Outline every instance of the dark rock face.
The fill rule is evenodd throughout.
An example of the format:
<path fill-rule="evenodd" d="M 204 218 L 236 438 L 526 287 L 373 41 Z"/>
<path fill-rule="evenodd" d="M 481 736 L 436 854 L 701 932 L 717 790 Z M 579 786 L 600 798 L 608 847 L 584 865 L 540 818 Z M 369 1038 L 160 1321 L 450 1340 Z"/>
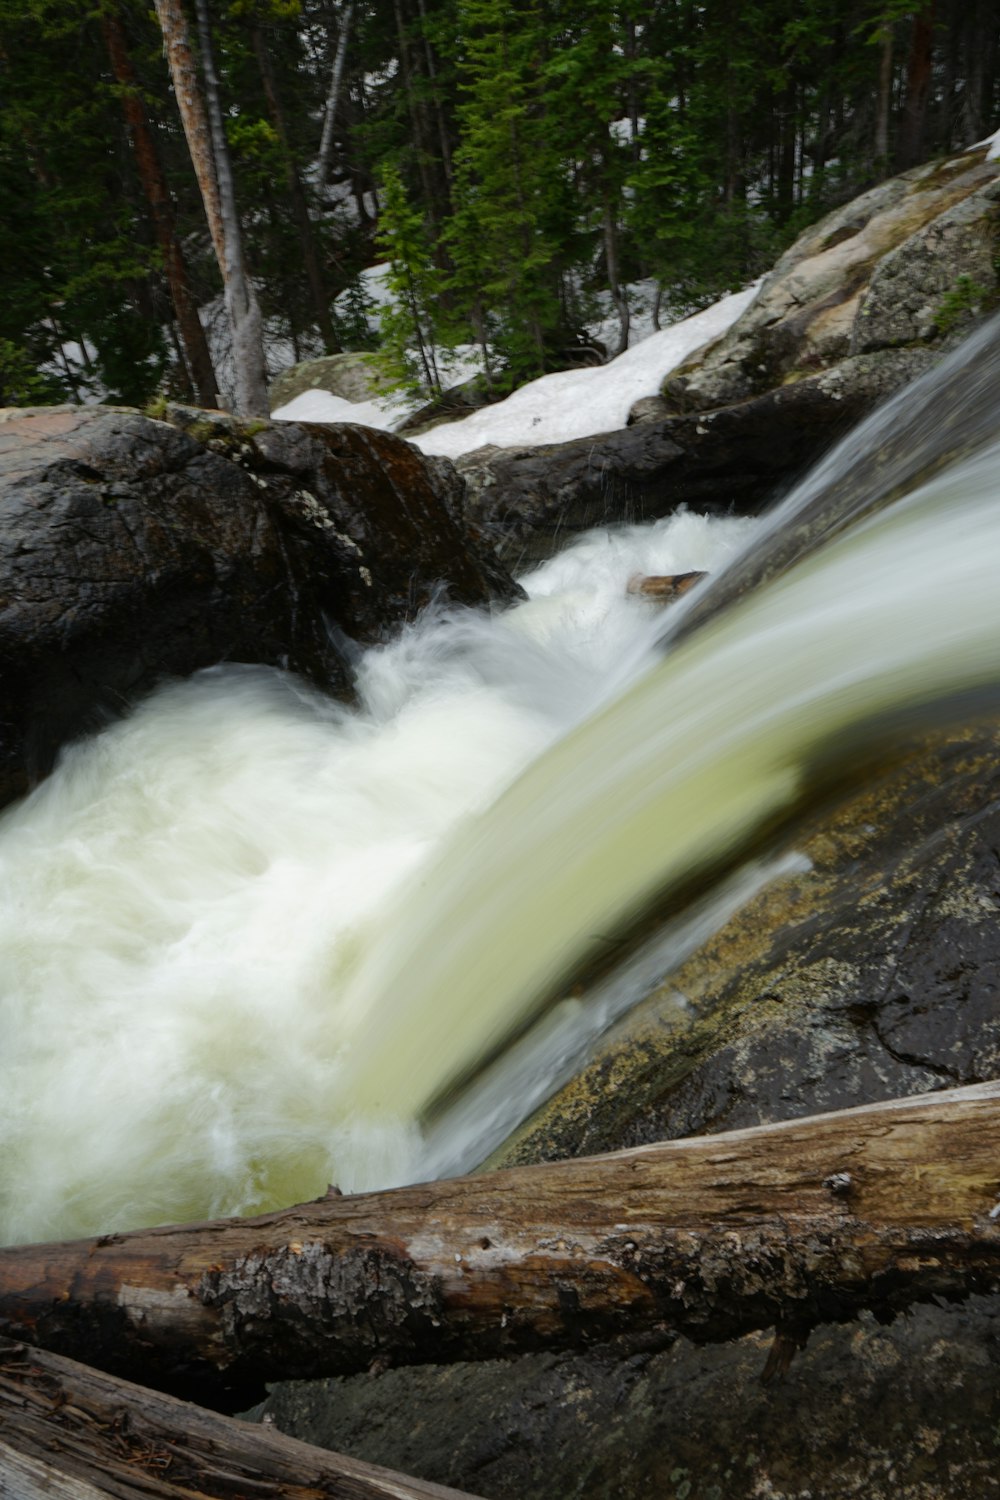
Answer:
<path fill-rule="evenodd" d="M 858 793 L 799 832 L 795 846 L 809 858 L 810 869 L 784 877 L 751 901 L 602 1042 L 590 1064 L 498 1155 L 503 1164 L 582 1155 L 658 1140 L 737 1128 L 1000 1077 L 1000 944 L 996 924 L 1000 837 L 1000 731 L 989 725 L 951 735 L 942 733 Z M 690 1025 L 678 1024 L 677 996 L 690 1005 Z"/>
<path fill-rule="evenodd" d="M 0 805 L 46 774 L 63 742 L 120 710 L 164 675 L 185 674 L 224 659 L 289 667 L 341 696 L 350 692 L 350 638 L 367 643 L 381 639 L 441 591 L 465 604 L 513 597 L 517 587 L 488 551 L 468 535 L 461 516 L 461 484 L 448 463 L 425 460 L 411 445 L 359 427 L 241 426 L 223 416 L 177 409 L 170 424 L 134 412 L 102 408 L 54 408 L 8 412 L 0 423 Z"/>
<path fill-rule="evenodd" d="M 516 566 L 545 559 L 577 532 L 604 523 L 652 519 L 685 504 L 705 513 L 755 513 L 792 482 L 875 404 L 877 393 L 863 377 L 849 386 L 818 376 L 712 413 L 639 422 L 622 430 L 562 444 L 510 450 L 482 450 L 459 460 L 457 466 L 469 485 L 468 509 L 505 560 Z"/>
<path fill-rule="evenodd" d="M 497 1500 L 627 1500 L 803 1500 L 944 1500 L 978 1500 L 997 1493 L 997 1423 L 1000 1418 L 1000 1297 L 988 1297 L 954 1308 L 923 1307 L 886 1329 L 871 1323 L 818 1329 L 783 1380 L 764 1386 L 760 1379 L 770 1339 L 758 1334 L 725 1346 L 695 1348 L 683 1342 L 653 1356 L 603 1348 L 584 1355 L 535 1355 L 510 1364 L 460 1365 L 277 1387 L 262 1409 L 281 1430 L 345 1453 Z"/>

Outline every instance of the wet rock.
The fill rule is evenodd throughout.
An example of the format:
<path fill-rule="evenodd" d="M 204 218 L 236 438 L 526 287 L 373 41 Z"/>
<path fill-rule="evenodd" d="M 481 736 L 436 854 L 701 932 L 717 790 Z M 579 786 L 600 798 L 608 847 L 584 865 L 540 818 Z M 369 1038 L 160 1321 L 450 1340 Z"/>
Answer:
<path fill-rule="evenodd" d="M 603 1040 L 589 1064 L 497 1155 L 496 1164 L 565 1157 L 799 1116 L 1000 1076 L 1000 858 L 1000 728 L 988 726 L 934 737 L 835 809 L 813 818 L 794 840 L 810 867 L 785 876 L 764 890 Z"/>
<path fill-rule="evenodd" d="M 544 1500 L 577 1496 L 592 1500 L 801 1500 L 804 1495 L 820 1500 L 981 1500 L 1000 1492 L 996 1469 L 1000 1412 L 1000 1297 L 987 1297 L 959 1307 L 924 1307 L 886 1329 L 872 1323 L 817 1329 L 784 1378 L 764 1387 L 760 1379 L 770 1340 L 765 1334 L 699 1350 L 682 1342 L 654 1356 L 604 1348 L 576 1356 L 533 1355 L 510 1365 L 490 1363 L 283 1386 L 259 1409 L 281 1430 L 327 1447 L 497 1500 Z"/>
<path fill-rule="evenodd" d="M 755 513 L 796 480 L 829 446 L 873 406 L 880 393 L 876 358 L 859 359 L 856 380 L 831 380 L 826 372 L 737 405 L 704 414 L 643 421 L 621 430 L 561 444 L 514 449 L 482 449 L 458 459 L 456 466 L 468 484 L 468 513 L 480 525 L 503 559 L 514 566 L 544 560 L 576 533 L 604 523 L 657 518 L 684 504 L 708 513 Z"/>
<path fill-rule="evenodd" d="M 593 1152 L 696 1132 L 713 1132 L 982 1079 L 1000 1074 L 1000 726 L 986 726 L 932 737 L 801 830 L 795 844 L 811 861 L 764 889 L 600 1044 L 591 1062 L 494 1159 L 509 1164 Z M 281 1384 L 259 1411 L 293 1435 L 499 1500 L 585 1495 L 588 1500 L 644 1500 L 649 1494 L 698 1500 L 802 1500 L 803 1495 L 871 1500 L 975 1500 L 1000 1491 L 995 1462 L 1000 1440 L 1000 1295 L 946 1307 L 924 1307 L 884 1328 L 871 1321 L 817 1329 L 781 1380 L 761 1385 L 770 1339 L 766 1334 L 700 1350 L 683 1340 L 654 1355 L 621 1344 L 575 1355 L 535 1355 L 508 1364 L 397 1371 L 347 1380 Z"/>
<path fill-rule="evenodd" d="M 123 709 L 164 675 L 185 674 L 223 659 L 289 667 L 336 694 L 350 694 L 353 641 L 378 641 L 439 593 L 471 605 L 514 596 L 516 584 L 463 524 L 461 482 L 444 460 L 426 460 L 408 443 L 356 426 L 241 425 L 219 414 L 174 408 L 168 423 L 128 410 L 65 407 L 7 411 L 0 420 L 0 805 L 48 772 L 62 743 Z"/>

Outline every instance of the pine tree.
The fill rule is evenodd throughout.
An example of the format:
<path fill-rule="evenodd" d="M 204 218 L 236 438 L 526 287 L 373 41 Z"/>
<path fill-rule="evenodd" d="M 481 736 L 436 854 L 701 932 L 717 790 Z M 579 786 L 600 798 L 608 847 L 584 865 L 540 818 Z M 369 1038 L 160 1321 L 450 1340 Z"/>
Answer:
<path fill-rule="evenodd" d="M 451 287 L 459 303 L 470 309 L 478 302 L 495 316 L 493 342 L 513 382 L 542 373 L 548 367 L 561 327 L 557 247 L 548 231 L 550 215 L 561 194 L 560 164 L 549 135 L 540 62 L 543 51 L 544 23 L 538 0 L 524 0 L 514 9 L 500 0 L 460 0 L 458 54 L 460 98 L 456 111 L 461 139 L 454 157 L 454 214 L 444 236 L 457 271 Z M 481 282 L 469 282 L 470 268 L 480 267 Z"/>
<path fill-rule="evenodd" d="M 435 348 L 436 340 L 434 309 L 440 294 L 440 277 L 433 259 L 433 249 L 420 213 L 409 202 L 398 165 L 389 160 L 383 169 L 379 248 L 389 258 L 390 272 L 385 286 L 391 300 L 382 312 L 380 355 L 382 366 L 400 388 L 415 394 L 440 393 L 442 386 Z"/>

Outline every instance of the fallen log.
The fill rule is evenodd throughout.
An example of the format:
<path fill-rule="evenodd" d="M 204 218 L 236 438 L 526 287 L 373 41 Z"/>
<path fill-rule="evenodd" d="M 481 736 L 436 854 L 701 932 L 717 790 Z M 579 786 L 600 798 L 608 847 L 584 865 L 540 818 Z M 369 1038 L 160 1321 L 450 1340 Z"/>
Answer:
<path fill-rule="evenodd" d="M 67 1244 L 13 1247 L 0 1252 L 0 1332 L 214 1404 L 248 1403 L 266 1380 L 355 1372 L 388 1363 L 442 1362 L 508 1356 L 532 1349 L 576 1346 L 625 1334 L 668 1342 L 677 1332 L 704 1343 L 775 1325 L 786 1346 L 821 1322 L 850 1320 L 866 1308 L 885 1321 L 914 1302 L 994 1289 L 1000 1280 L 1000 1081 L 755 1129 L 349 1197 L 337 1196 L 256 1218 L 167 1227 Z"/>
<path fill-rule="evenodd" d="M 472 1500 L 461 1492 L 314 1447 L 266 1427 L 238 1421 L 121 1380 L 66 1359 L 0 1339 L 0 1495 L 17 1500 L 89 1500 L 110 1496 L 118 1500 L 223 1500 L 252 1495 L 258 1500 Z"/>

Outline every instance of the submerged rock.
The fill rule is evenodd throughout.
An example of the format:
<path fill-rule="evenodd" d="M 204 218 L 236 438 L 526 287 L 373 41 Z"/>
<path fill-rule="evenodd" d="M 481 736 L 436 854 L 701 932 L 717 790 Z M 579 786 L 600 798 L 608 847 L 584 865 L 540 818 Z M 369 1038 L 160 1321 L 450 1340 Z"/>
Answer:
<path fill-rule="evenodd" d="M 513 598 L 518 586 L 463 523 L 461 484 L 448 462 L 429 459 L 390 435 L 350 425 L 242 424 L 221 415 L 175 407 L 164 422 L 130 410 L 64 407 L 6 411 L 0 419 L 0 806 L 47 774 L 62 743 L 121 710 L 165 675 L 186 674 L 224 659 L 288 667 L 338 695 L 350 694 L 353 642 L 377 642 L 440 593 L 468 605 Z"/>

